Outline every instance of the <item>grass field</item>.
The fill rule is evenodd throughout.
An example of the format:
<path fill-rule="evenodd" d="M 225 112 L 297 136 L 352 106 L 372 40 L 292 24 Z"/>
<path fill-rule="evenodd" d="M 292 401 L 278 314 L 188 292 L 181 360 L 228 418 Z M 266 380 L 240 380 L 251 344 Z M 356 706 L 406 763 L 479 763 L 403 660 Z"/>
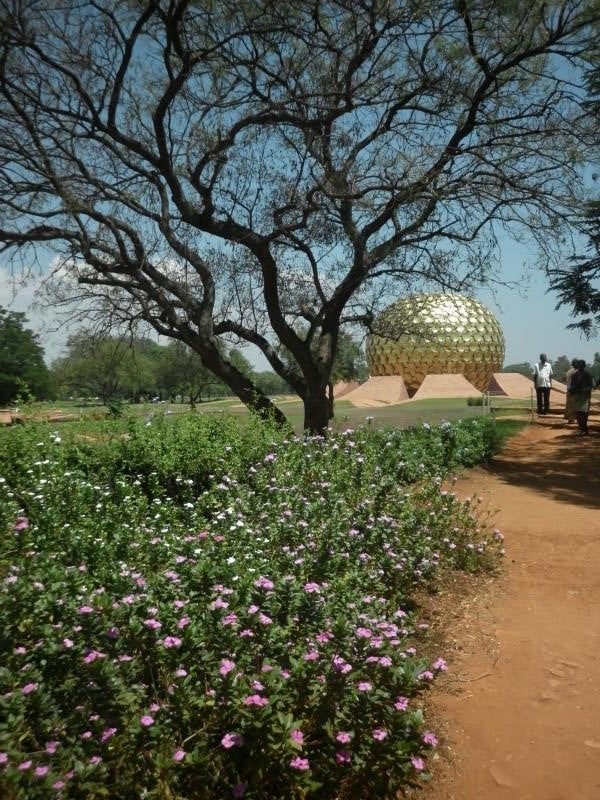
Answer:
<path fill-rule="evenodd" d="M 356 427 L 368 419 L 373 427 L 385 427 L 408 428 L 426 423 L 435 424 L 444 420 L 451 421 L 459 419 L 477 418 L 490 413 L 487 408 L 468 404 L 468 398 L 434 398 L 370 408 L 353 406 L 349 401 L 341 399 L 335 403 L 335 416 L 331 427 L 336 430 Z M 55 422 L 98 420 L 105 419 L 109 413 L 108 408 L 100 403 L 83 403 L 75 401 L 64 401 L 53 403 L 35 403 L 19 410 L 23 419 Z M 135 405 L 125 404 L 122 408 L 122 416 L 132 416 L 151 419 L 157 415 L 174 415 L 190 411 L 187 404 L 145 404 Z M 530 401 L 505 398 L 492 398 L 493 417 L 518 416 L 527 421 L 531 411 Z M 248 413 L 247 408 L 241 404 L 237 398 L 222 398 L 197 405 L 195 410 L 199 413 L 228 413 L 242 416 Z M 274 399 L 297 433 L 301 431 L 303 422 L 303 407 L 301 401 L 289 395 Z"/>

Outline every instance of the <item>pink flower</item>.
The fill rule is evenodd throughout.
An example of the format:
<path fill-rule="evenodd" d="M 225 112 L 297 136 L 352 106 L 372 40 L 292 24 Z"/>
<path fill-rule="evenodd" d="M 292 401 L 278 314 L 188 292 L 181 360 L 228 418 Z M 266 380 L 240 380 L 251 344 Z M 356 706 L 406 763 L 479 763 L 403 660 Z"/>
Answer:
<path fill-rule="evenodd" d="M 319 659 L 319 652 L 315 650 L 309 650 L 303 657 L 305 661 L 315 661 Z"/>
<path fill-rule="evenodd" d="M 221 624 L 225 626 L 235 626 L 238 621 L 237 613 L 236 615 L 235 612 L 231 612 L 222 618 Z"/>
<path fill-rule="evenodd" d="M 293 729 L 290 733 L 290 739 L 297 744 L 303 745 L 304 741 L 304 735 L 301 731 L 297 729 Z"/>
<path fill-rule="evenodd" d="M 423 759 L 419 757 L 412 757 L 411 759 L 411 763 L 414 769 L 419 772 L 424 770 L 425 767 L 425 763 Z"/>
<path fill-rule="evenodd" d="M 23 695 L 28 695 L 38 690 L 38 683 L 36 682 L 31 682 L 33 683 L 29 683 L 22 687 L 21 691 Z"/>
<path fill-rule="evenodd" d="M 77 609 L 77 613 L 81 615 L 85 615 L 94 613 L 94 609 L 91 607 L 87 605 L 83 605 Z"/>
<path fill-rule="evenodd" d="M 162 623 L 154 618 L 150 618 L 143 621 L 144 626 L 152 630 L 158 630 L 162 627 Z"/>
<path fill-rule="evenodd" d="M 346 764 L 350 763 L 351 759 L 351 754 L 347 751 L 343 750 L 338 752 L 337 752 L 335 757 L 338 764 Z"/>
<path fill-rule="evenodd" d="M 340 655 L 334 655 L 332 662 L 333 669 L 337 672 L 341 672 L 342 674 L 346 674 L 352 670 L 352 666 L 345 661 Z"/>
<path fill-rule="evenodd" d="M 358 691 L 365 692 L 371 691 L 372 689 L 372 685 L 370 682 L 366 681 L 362 681 L 358 683 L 357 687 Z"/>
<path fill-rule="evenodd" d="M 46 743 L 45 752 L 51 755 L 54 754 L 59 746 L 60 743 L 57 741 L 50 741 Z"/>
<path fill-rule="evenodd" d="M 102 762 L 102 757 L 101 757 L 97 755 L 90 757 L 90 758 L 88 763 L 93 766 L 98 764 Z"/>
<path fill-rule="evenodd" d="M 319 584 L 314 582 L 308 582 L 304 585 L 304 589 L 306 593 L 320 593 L 321 588 Z"/>
<path fill-rule="evenodd" d="M 246 782 L 238 782 L 233 789 L 233 797 L 238 799 L 243 797 L 245 793 L 248 783 Z"/>
<path fill-rule="evenodd" d="M 186 670 L 182 668 L 178 668 L 174 673 L 176 677 L 184 677 L 188 674 Z"/>
<path fill-rule="evenodd" d="M 95 650 L 91 650 L 83 659 L 83 662 L 87 664 L 92 663 L 96 660 L 106 658 L 106 654 Z"/>
<path fill-rule="evenodd" d="M 398 711 L 405 711 L 409 704 L 409 699 L 405 697 L 398 697 L 394 703 L 394 709 Z"/>
<path fill-rule="evenodd" d="M 26 771 L 30 769 L 32 765 L 32 761 L 31 760 L 27 760 L 20 763 L 17 768 L 20 771 Z"/>
<path fill-rule="evenodd" d="M 351 740 L 351 734 L 348 732 L 344 731 L 340 731 L 336 736 L 336 741 L 337 741 L 344 744 L 349 743 Z"/>
<path fill-rule="evenodd" d="M 19 531 L 26 530 L 29 526 L 29 522 L 27 518 L 23 516 L 18 516 L 16 522 L 13 527 L 13 531 Z"/>
<path fill-rule="evenodd" d="M 100 739 L 101 743 L 107 742 L 117 732 L 117 728 L 113 727 L 107 727 L 103 732 Z"/>
<path fill-rule="evenodd" d="M 235 668 L 235 662 L 228 659 L 223 659 L 220 664 L 219 671 L 219 675 L 225 676 Z"/>
<path fill-rule="evenodd" d="M 245 697 L 243 704 L 247 706 L 256 706 L 261 707 L 266 705 L 269 703 L 268 699 L 256 694 Z"/>
<path fill-rule="evenodd" d="M 82 740 L 86 741 L 92 738 L 93 735 L 91 731 L 85 731 L 79 736 Z"/>
<path fill-rule="evenodd" d="M 0 752 L 0 765 L 5 765 L 7 764 L 9 759 L 8 754 L 4 752 Z"/>
<path fill-rule="evenodd" d="M 361 627 L 360 627 L 356 629 L 356 636 L 359 638 L 367 638 L 365 639 L 371 638 L 372 634 L 371 630 L 367 628 Z"/>
<path fill-rule="evenodd" d="M 437 659 L 436 660 L 432 666 L 434 670 L 441 671 L 447 671 L 448 669 L 448 665 L 446 661 L 442 658 L 441 657 Z"/>
<path fill-rule="evenodd" d="M 294 758 L 289 762 L 292 769 L 299 771 L 306 771 L 310 769 L 310 764 L 308 759 L 298 756 Z"/>
<path fill-rule="evenodd" d="M 62 780 L 57 780 L 52 784 L 52 788 L 58 791 L 62 790 L 66 785 L 66 782 Z"/>
<path fill-rule="evenodd" d="M 190 622 L 191 621 L 189 617 L 185 616 L 178 621 L 177 626 L 180 630 L 185 628 Z"/>
<path fill-rule="evenodd" d="M 225 749 L 229 749 L 236 746 L 241 746 L 244 742 L 243 738 L 240 734 L 234 733 L 228 733 L 223 736 L 221 740 L 221 744 Z"/>
<path fill-rule="evenodd" d="M 74 644 L 73 641 L 68 638 L 64 638 L 62 641 L 62 645 L 67 649 L 68 649 L 72 648 Z"/>
<path fill-rule="evenodd" d="M 438 740 L 434 733 L 430 731 L 425 731 L 422 736 L 422 741 L 427 745 L 432 747 L 436 747 L 438 743 Z"/>
<path fill-rule="evenodd" d="M 140 719 L 140 725 L 147 728 L 153 726 L 155 721 L 153 717 L 149 715 L 143 715 Z"/>
<path fill-rule="evenodd" d="M 261 612 L 259 615 L 258 619 L 261 624 L 267 626 L 272 624 L 273 620 L 265 614 Z"/>
<path fill-rule="evenodd" d="M 328 631 L 323 631 L 318 633 L 316 637 L 316 641 L 321 644 L 324 644 L 328 642 L 333 636 L 333 634 Z"/>
<path fill-rule="evenodd" d="M 163 646 L 167 649 L 174 649 L 181 647 L 182 643 L 181 639 L 175 636 L 166 636 L 163 642 Z"/>
<path fill-rule="evenodd" d="M 377 741 L 382 741 L 386 739 L 388 735 L 388 732 L 384 729 L 374 729 L 372 733 L 373 738 Z"/>
<path fill-rule="evenodd" d="M 42 765 L 37 767 L 36 767 L 34 771 L 35 777 L 40 778 L 44 777 L 49 771 L 50 767 L 46 765 Z"/>
<path fill-rule="evenodd" d="M 186 751 L 182 749 L 177 749 L 179 750 L 176 750 L 172 757 L 174 762 L 179 762 L 183 761 L 186 755 Z"/>
<path fill-rule="evenodd" d="M 273 581 L 263 577 L 261 577 L 254 581 L 254 586 L 265 590 L 269 591 L 274 589 L 274 585 Z"/>

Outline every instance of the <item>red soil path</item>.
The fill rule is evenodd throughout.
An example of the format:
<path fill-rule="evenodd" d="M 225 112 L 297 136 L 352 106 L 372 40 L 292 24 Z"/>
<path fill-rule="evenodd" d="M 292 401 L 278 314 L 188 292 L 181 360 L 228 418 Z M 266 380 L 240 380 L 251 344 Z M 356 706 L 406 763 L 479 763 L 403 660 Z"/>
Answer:
<path fill-rule="evenodd" d="M 443 614 L 451 669 L 430 696 L 429 711 L 438 722 L 437 729 L 442 736 L 438 756 L 432 761 L 433 779 L 425 791 L 416 793 L 425 800 L 600 800 L 600 432 L 597 421 L 590 437 L 578 437 L 562 420 L 545 418 L 515 436 L 488 468 L 473 470 L 456 484 L 459 495 L 480 495 L 505 536 L 506 558 L 502 576 L 485 580 Z"/>

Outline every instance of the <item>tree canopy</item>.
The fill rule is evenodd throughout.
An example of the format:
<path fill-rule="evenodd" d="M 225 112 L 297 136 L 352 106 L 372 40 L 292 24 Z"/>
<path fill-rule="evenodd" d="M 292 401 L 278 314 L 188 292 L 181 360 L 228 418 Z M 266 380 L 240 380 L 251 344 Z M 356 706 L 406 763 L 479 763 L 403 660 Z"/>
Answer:
<path fill-rule="evenodd" d="M 550 287 L 558 296 L 557 308 L 564 305 L 570 306 L 576 319 L 566 327 L 579 330 L 589 339 L 600 331 L 600 200 L 592 200 L 585 205 L 582 223 L 582 231 L 588 240 L 587 255 L 573 256 L 565 265 L 550 270 Z M 586 106 L 597 127 L 600 122 L 600 67 L 594 66 L 587 72 L 586 83 L 588 96 Z M 599 141 L 597 136 L 591 156 L 597 166 L 600 155 Z M 598 62 L 598 51 L 594 63 Z"/>
<path fill-rule="evenodd" d="M 17 398 L 27 399 L 32 396 L 42 399 L 47 397 L 49 390 L 49 375 L 44 360 L 44 351 L 39 342 L 38 336 L 26 327 L 27 319 L 24 313 L 11 311 L 0 307 L 0 404 L 3 405 L 14 402 Z"/>
<path fill-rule="evenodd" d="M 360 322 L 371 327 L 376 306 L 423 283 L 462 290 L 490 278 L 498 229 L 529 233 L 546 253 L 581 206 L 580 175 L 586 148 L 596 135 L 584 105 L 580 77 L 596 41 L 600 11 L 594 0 L 519 3 L 512 0 L 356 0 L 253 0 L 150 0 L 146 3 L 84 0 L 75 4 L 46 0 L 2 0 L 0 44 L 0 241 L 16 262 L 28 263 L 32 247 L 42 261 L 49 251 L 55 256 L 55 299 L 126 321 L 145 320 L 160 333 L 185 343 L 246 403 L 260 412 L 283 416 L 227 355 L 220 341 L 253 343 L 304 402 L 306 429 L 321 430 L 328 424 L 327 392 L 341 325 Z M 277 343 L 294 356 L 287 364 L 279 358 Z M 306 338 L 298 333 L 299 321 L 309 327 Z"/>
<path fill-rule="evenodd" d="M 590 202 L 587 207 L 587 217 L 584 229 L 588 237 L 588 256 L 575 256 L 563 267 L 550 270 L 551 283 L 550 287 L 558 296 L 557 308 L 565 305 L 571 307 L 575 320 L 566 327 L 579 330 L 589 339 L 600 331 L 600 202 Z"/>
<path fill-rule="evenodd" d="M 142 396 L 155 395 L 157 385 L 156 369 L 164 348 L 146 339 L 136 339 L 120 336 L 95 337 L 85 330 L 80 330 L 67 339 L 64 355 L 52 362 L 52 371 L 57 385 L 70 393 L 90 397 L 98 397 L 105 403 L 117 398 L 128 397 L 137 403 Z"/>

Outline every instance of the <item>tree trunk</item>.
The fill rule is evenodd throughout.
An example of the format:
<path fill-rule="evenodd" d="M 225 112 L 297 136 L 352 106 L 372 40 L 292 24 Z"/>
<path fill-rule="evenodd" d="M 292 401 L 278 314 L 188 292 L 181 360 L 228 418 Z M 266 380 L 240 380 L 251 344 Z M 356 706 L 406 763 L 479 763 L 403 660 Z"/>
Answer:
<path fill-rule="evenodd" d="M 279 427 L 283 428 L 288 426 L 288 422 L 285 416 L 277 406 L 264 394 L 258 390 L 251 380 L 232 364 L 223 358 L 221 354 L 213 343 L 204 338 L 195 341 L 191 340 L 187 342 L 200 356 L 203 365 L 225 384 L 250 410 L 264 420 L 272 422 Z"/>
<path fill-rule="evenodd" d="M 309 392 L 304 399 L 304 430 L 311 434 L 324 435 L 328 427 L 330 416 L 330 404 L 325 387 L 320 387 L 318 391 Z"/>
<path fill-rule="evenodd" d="M 328 384 L 328 401 L 329 411 L 328 409 L 329 420 L 334 419 L 334 385 L 331 381 Z"/>

